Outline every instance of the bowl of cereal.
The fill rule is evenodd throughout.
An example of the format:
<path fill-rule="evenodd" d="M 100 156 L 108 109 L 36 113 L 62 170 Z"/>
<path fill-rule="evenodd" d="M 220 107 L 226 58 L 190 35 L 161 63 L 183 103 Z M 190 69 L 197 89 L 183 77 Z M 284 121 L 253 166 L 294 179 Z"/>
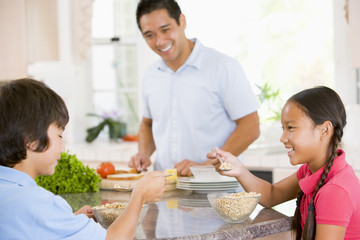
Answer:
<path fill-rule="evenodd" d="M 239 192 L 237 193 L 208 193 L 207 197 L 212 207 L 224 221 L 231 223 L 239 223 L 245 221 L 249 217 L 256 207 L 262 194 L 253 192 Z"/>
<path fill-rule="evenodd" d="M 93 207 L 92 210 L 94 214 L 94 215 L 102 227 L 106 229 L 110 226 L 119 215 L 124 211 L 127 206 L 127 202 L 115 202 L 111 203 L 107 203 L 103 205 Z M 144 204 L 140 213 L 138 224 L 140 224 L 144 218 L 146 214 L 149 207 L 147 204 Z"/>

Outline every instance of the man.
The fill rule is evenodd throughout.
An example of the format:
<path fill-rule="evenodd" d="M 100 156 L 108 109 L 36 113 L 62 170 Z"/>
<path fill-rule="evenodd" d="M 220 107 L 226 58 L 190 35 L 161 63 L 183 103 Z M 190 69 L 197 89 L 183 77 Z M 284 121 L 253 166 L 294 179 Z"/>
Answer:
<path fill-rule="evenodd" d="M 186 20 L 175 0 L 141 0 L 138 5 L 136 14 L 138 26 L 148 46 L 162 58 L 151 66 L 145 74 L 143 85 L 144 109 L 144 116 L 140 125 L 139 134 L 139 152 L 129 161 L 129 167 L 134 167 L 140 170 L 151 165 L 150 155 L 156 150 L 156 157 L 154 169 L 176 168 L 179 175 L 192 175 L 189 166 L 208 164 L 206 156 L 210 149 L 216 146 L 237 156 L 241 154 L 259 135 L 259 121 L 257 111 L 259 104 L 240 65 L 236 60 L 204 46 L 196 39 L 188 39 L 185 34 Z"/>

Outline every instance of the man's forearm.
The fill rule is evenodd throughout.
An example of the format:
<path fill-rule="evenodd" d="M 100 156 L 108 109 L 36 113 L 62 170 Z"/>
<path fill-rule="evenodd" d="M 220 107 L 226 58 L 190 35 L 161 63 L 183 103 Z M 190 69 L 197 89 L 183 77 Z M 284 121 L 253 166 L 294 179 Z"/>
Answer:
<path fill-rule="evenodd" d="M 231 153 L 236 156 L 240 155 L 244 151 L 248 148 L 248 146 L 252 143 L 258 138 L 260 134 L 259 123 L 259 118 L 257 112 L 255 112 L 235 121 L 237 126 L 233 132 L 229 137 L 221 148 L 222 150 L 227 151 Z"/>
<path fill-rule="evenodd" d="M 152 128 L 151 121 L 145 122 L 143 121 L 140 126 L 139 132 L 138 151 L 138 152 L 146 155 L 149 156 L 155 151 L 155 145 L 152 132 Z"/>

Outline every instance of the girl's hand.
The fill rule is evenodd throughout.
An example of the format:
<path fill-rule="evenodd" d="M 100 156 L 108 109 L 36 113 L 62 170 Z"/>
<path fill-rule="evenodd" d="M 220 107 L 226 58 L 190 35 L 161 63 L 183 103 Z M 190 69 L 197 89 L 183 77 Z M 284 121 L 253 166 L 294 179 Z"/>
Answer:
<path fill-rule="evenodd" d="M 232 155 L 231 153 L 223 151 L 216 147 L 214 148 L 215 152 L 216 153 L 210 152 L 207 155 L 207 159 L 208 157 L 209 161 L 215 168 L 218 173 L 225 176 L 235 177 L 240 175 L 243 169 L 245 168 L 238 158 Z M 221 164 L 219 160 L 215 156 L 218 155 L 224 163 L 230 163 L 232 166 L 232 170 L 228 171 L 221 171 L 219 168 Z"/>

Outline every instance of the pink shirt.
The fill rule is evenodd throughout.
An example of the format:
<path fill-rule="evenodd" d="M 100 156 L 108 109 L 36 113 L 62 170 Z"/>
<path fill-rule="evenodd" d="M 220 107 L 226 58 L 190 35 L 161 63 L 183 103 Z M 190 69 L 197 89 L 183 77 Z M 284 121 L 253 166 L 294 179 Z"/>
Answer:
<path fill-rule="evenodd" d="M 345 239 L 360 239 L 360 183 L 351 166 L 346 162 L 344 151 L 339 149 L 338 154 L 325 181 L 325 185 L 319 190 L 315 198 L 315 208 L 316 224 L 322 224 L 345 226 L 346 228 Z M 319 180 L 324 169 L 323 167 L 313 174 L 311 172 L 307 164 L 303 164 L 297 172 L 300 187 L 304 193 L 304 196 L 301 202 L 301 225 L 304 226 L 308 212 L 307 208 Z"/>

